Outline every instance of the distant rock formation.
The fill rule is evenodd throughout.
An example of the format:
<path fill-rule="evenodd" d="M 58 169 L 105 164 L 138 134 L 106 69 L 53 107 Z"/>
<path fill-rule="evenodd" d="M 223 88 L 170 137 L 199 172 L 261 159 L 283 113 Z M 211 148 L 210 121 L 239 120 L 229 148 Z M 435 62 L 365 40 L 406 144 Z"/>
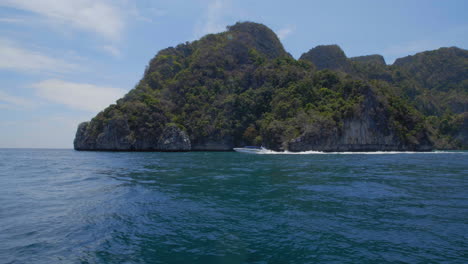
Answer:
<path fill-rule="evenodd" d="M 352 67 L 350 63 L 343 50 L 337 45 L 320 45 L 304 53 L 300 58 L 300 60 L 306 60 L 312 62 L 316 66 L 318 70 L 328 69 L 336 71 L 350 72 L 352 71 Z"/>
<path fill-rule="evenodd" d="M 128 94 L 96 115 L 91 121 L 82 123 L 78 127 L 74 143 L 75 150 L 132 151 L 229 151 L 235 147 L 247 145 L 262 145 L 273 150 L 306 151 L 310 150 L 331 151 L 425 151 L 433 149 L 468 149 L 468 51 L 454 47 L 424 52 L 396 60 L 394 64 L 387 66 L 381 54 L 348 58 L 338 45 L 324 45 L 313 48 L 296 60 L 287 52 L 274 32 L 266 26 L 251 22 L 241 22 L 229 27 L 225 32 L 207 35 L 198 40 L 162 50 L 149 62 L 142 79 Z"/>

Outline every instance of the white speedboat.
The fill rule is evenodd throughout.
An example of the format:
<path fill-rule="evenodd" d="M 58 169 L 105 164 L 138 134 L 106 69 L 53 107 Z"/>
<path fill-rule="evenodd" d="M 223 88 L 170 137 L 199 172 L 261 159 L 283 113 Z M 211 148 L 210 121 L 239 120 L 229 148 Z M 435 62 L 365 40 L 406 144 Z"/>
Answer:
<path fill-rule="evenodd" d="M 238 148 L 234 148 L 234 151 L 238 152 L 247 153 L 253 153 L 251 154 L 259 153 L 265 150 L 266 149 L 262 147 L 252 146 L 244 146 L 246 147 Z"/>

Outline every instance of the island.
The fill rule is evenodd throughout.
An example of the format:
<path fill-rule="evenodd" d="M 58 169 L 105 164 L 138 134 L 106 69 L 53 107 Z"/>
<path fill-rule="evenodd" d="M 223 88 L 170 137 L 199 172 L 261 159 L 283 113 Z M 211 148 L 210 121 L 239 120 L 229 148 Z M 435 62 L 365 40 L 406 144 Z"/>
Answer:
<path fill-rule="evenodd" d="M 372 55 L 348 58 L 338 45 L 322 45 L 311 49 L 296 60 L 287 52 L 274 32 L 264 25 L 251 22 L 239 22 L 220 33 L 207 35 L 198 40 L 162 50 L 150 61 L 141 80 L 125 96 L 96 115 L 91 121 L 82 123 L 78 127 L 74 143 L 75 150 L 124 151 L 228 151 L 246 145 L 263 146 L 274 151 L 430 151 L 434 149 L 468 149 L 468 51 L 457 47 L 441 48 L 398 59 L 391 65 L 387 65 L 382 55 Z"/>

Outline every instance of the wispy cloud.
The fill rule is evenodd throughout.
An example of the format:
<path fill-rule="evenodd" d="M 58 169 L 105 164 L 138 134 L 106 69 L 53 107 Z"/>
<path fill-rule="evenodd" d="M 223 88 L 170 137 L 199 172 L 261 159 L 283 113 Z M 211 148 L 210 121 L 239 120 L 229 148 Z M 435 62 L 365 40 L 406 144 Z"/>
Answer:
<path fill-rule="evenodd" d="M 70 26 L 74 28 L 95 33 L 109 40 L 113 41 L 119 39 L 123 30 L 125 25 L 123 16 L 120 10 L 106 0 L 62 0 L 58 1 L 54 0 L 1 0 L 0 6 L 7 6 L 13 8 L 30 12 L 47 18 L 55 24 L 61 24 L 65 26 Z"/>
<path fill-rule="evenodd" d="M 278 36 L 280 40 L 284 40 L 286 38 L 296 30 L 296 27 L 292 25 L 289 25 L 285 27 L 278 30 L 276 33 Z"/>
<path fill-rule="evenodd" d="M 102 49 L 111 55 L 115 57 L 119 57 L 121 56 L 121 52 L 120 51 L 117 47 L 110 45 L 106 45 L 102 47 Z"/>
<path fill-rule="evenodd" d="M 71 82 L 55 79 L 51 79 L 39 82 L 32 85 L 33 88 L 37 89 L 37 94 L 41 97 L 53 102 L 65 105 L 71 108 L 81 110 L 95 112 L 100 111 L 120 98 L 127 92 L 122 89 L 110 87 L 100 86 L 92 84 Z"/>
<path fill-rule="evenodd" d="M 17 108 L 24 109 L 29 109 L 35 107 L 37 104 L 35 102 L 25 98 L 17 96 L 12 95 L 2 91 L 0 91 L 0 106 L 1 108 L 10 109 L 19 109 Z"/>
<path fill-rule="evenodd" d="M 58 59 L 46 55 L 38 51 L 26 49 L 12 41 L 4 39 L 0 39 L 0 70 L 3 69 L 24 72 L 32 72 L 36 73 L 40 72 L 55 73 L 62 73 L 80 68 L 77 65 Z"/>
<path fill-rule="evenodd" d="M 126 10 L 126 14 L 130 15 L 131 18 L 138 20 L 136 21 L 141 21 L 150 23 L 154 21 L 155 18 L 159 18 L 166 15 L 167 11 L 162 9 L 156 8 L 152 6 L 152 2 L 148 2 L 130 1 L 132 2 L 127 2 L 127 6 L 125 8 Z"/>
<path fill-rule="evenodd" d="M 18 24 L 21 24 L 26 22 L 27 21 L 23 18 L 15 17 L 2 17 L 4 18 L 0 18 L 0 23 Z"/>
<path fill-rule="evenodd" d="M 194 30 L 194 34 L 195 38 L 199 38 L 207 34 L 213 33 L 217 33 L 225 30 L 226 25 L 222 20 L 224 14 L 228 8 L 228 2 L 221 0 L 214 0 L 209 3 L 207 7 L 206 12 L 202 18 L 195 26 Z"/>

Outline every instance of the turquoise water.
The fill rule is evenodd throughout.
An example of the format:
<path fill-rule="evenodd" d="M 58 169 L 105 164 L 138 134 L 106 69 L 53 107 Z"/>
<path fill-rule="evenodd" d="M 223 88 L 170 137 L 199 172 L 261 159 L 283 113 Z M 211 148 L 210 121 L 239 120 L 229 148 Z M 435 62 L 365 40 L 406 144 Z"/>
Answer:
<path fill-rule="evenodd" d="M 365 155 L 361 154 L 257 155 L 231 152 L 163 153 L 130 153 L 78 152 L 71 150 L 16 150 L 0 149 L 0 263 L 468 263 L 468 152 L 425 154 L 387 154 Z"/>

